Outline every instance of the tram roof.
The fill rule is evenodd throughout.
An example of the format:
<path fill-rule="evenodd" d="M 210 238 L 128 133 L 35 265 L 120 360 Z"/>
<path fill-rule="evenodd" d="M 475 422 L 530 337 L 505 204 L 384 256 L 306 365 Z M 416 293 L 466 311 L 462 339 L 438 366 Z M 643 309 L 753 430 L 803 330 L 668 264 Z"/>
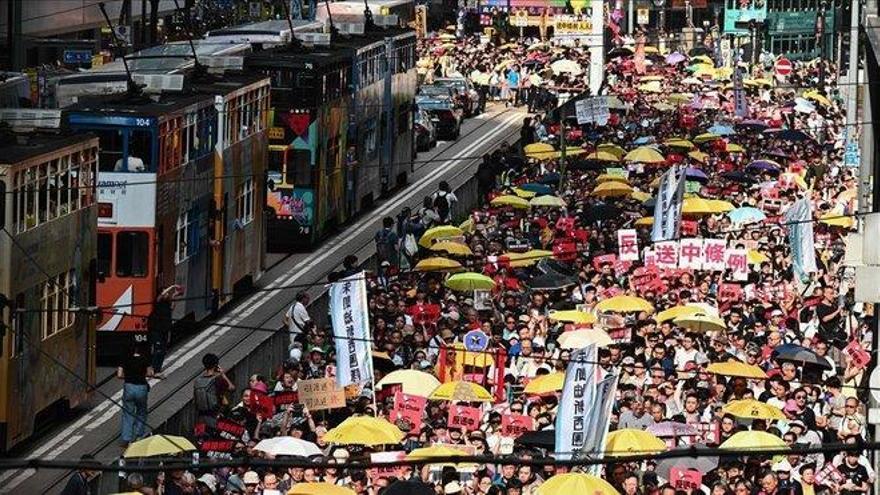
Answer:
<path fill-rule="evenodd" d="M 148 95 L 141 95 L 133 96 L 126 94 L 121 94 L 105 96 L 91 96 L 81 97 L 80 101 L 66 108 L 66 113 L 90 113 L 122 115 L 130 117 L 158 117 L 189 106 L 207 99 L 213 101 L 213 97 L 206 93 L 182 92 L 184 93 L 167 93 L 152 97 Z"/>
<path fill-rule="evenodd" d="M 14 165 L 38 156 L 48 154 L 66 147 L 93 139 L 95 135 L 90 133 L 64 134 L 41 132 L 29 132 L 15 135 L 16 142 L 3 144 L 3 152 L 0 156 L 0 165 Z"/>

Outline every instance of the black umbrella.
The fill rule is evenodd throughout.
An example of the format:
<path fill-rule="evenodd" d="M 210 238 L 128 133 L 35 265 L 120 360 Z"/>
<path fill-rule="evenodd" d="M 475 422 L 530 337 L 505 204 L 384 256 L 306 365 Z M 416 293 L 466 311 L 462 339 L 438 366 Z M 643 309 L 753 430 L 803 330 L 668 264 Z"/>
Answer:
<path fill-rule="evenodd" d="M 691 56 L 691 57 L 703 55 L 711 55 L 711 53 L 709 49 L 704 46 L 697 46 L 693 48 L 687 53 Z"/>
<path fill-rule="evenodd" d="M 413 481 L 397 481 L 388 486 L 382 493 L 385 495 L 436 495 L 436 493 L 431 485 L 418 481 Z"/>
<path fill-rule="evenodd" d="M 656 196 L 655 196 L 645 200 L 642 204 L 642 206 L 648 209 L 654 209 L 656 205 Z"/>
<path fill-rule="evenodd" d="M 628 56 L 634 55 L 632 49 L 625 47 L 618 47 L 609 51 L 608 56 L 610 58 L 614 58 Z"/>
<path fill-rule="evenodd" d="M 781 361 L 789 361 L 803 365 L 811 365 L 830 370 L 832 367 L 830 363 L 810 349 L 796 344 L 785 344 L 775 348 L 772 353 L 772 357 Z"/>
<path fill-rule="evenodd" d="M 693 469 L 700 471 L 702 473 L 706 473 L 718 467 L 719 461 L 719 457 L 715 456 L 702 456 L 691 458 L 669 458 L 661 460 L 657 465 L 655 469 L 656 473 L 669 480 L 671 469 L 677 467 L 684 470 Z M 705 449 L 706 445 L 696 445 L 696 449 Z"/>
<path fill-rule="evenodd" d="M 555 430 L 540 430 L 538 431 L 529 431 L 524 433 L 515 439 L 515 443 L 523 446 L 535 448 L 548 449 L 555 449 Z"/>
<path fill-rule="evenodd" d="M 620 216 L 621 212 L 620 208 L 610 204 L 604 203 L 600 203 L 589 208 L 582 216 L 585 223 L 589 223 L 616 218 Z"/>
<path fill-rule="evenodd" d="M 575 278 L 566 276 L 554 271 L 549 271 L 551 272 L 536 276 L 525 282 L 525 284 L 529 289 L 536 290 L 560 290 L 575 285 L 577 282 Z"/>
<path fill-rule="evenodd" d="M 550 172 L 541 177 L 538 182 L 542 184 L 553 185 L 557 185 L 560 181 L 560 174 L 555 172 Z"/>
<path fill-rule="evenodd" d="M 725 172 L 721 176 L 725 179 L 735 182 L 746 184 L 752 184 L 757 181 L 750 175 L 744 172 L 740 171 Z"/>

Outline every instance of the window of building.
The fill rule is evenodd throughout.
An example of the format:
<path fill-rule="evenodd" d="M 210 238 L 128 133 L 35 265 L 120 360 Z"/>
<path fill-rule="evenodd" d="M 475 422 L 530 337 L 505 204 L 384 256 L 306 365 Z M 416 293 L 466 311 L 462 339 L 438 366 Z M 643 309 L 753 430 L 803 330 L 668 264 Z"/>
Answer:
<path fill-rule="evenodd" d="M 237 189 L 236 201 L 237 211 L 237 218 L 241 225 L 246 225 L 253 220 L 255 207 L 254 183 L 252 179 L 248 177 Z"/>
<path fill-rule="evenodd" d="M 189 212 L 186 211 L 179 214 L 176 226 L 176 240 L 175 263 L 178 264 L 188 259 L 189 227 Z"/>
<path fill-rule="evenodd" d="M 75 272 L 71 270 L 50 278 L 42 284 L 41 307 L 41 338 L 46 339 L 72 326 L 75 321 L 75 312 L 70 310 L 73 302 L 70 296 L 75 287 Z"/>
<path fill-rule="evenodd" d="M 96 260 L 97 264 L 96 268 L 98 277 L 101 278 L 109 276 L 111 272 L 112 266 L 113 237 L 111 233 L 98 233 L 97 240 L 97 255 Z"/>
<path fill-rule="evenodd" d="M 138 231 L 123 231 L 116 234 L 116 276 L 126 278 L 130 277 L 139 278 L 146 277 L 148 270 L 148 265 L 149 245 L 147 233 Z"/>

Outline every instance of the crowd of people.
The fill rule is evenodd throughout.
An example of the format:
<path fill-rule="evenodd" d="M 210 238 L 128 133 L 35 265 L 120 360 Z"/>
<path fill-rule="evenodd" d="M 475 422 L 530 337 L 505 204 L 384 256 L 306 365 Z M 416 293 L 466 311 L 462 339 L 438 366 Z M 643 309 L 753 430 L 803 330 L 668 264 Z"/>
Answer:
<path fill-rule="evenodd" d="M 827 451 L 770 455 L 742 448 L 711 456 L 629 461 L 599 445 L 583 446 L 591 458 L 607 454 L 599 472 L 620 494 L 772 495 L 857 494 L 869 492 L 876 478 L 865 451 L 867 380 L 874 314 L 853 299 L 853 280 L 843 263 L 845 239 L 853 225 L 855 170 L 844 166 L 844 136 L 857 130 L 844 119 L 834 78 L 828 75 L 820 87 L 817 65 L 798 62 L 789 78 L 779 81 L 759 67 L 747 73 L 741 93 L 721 64 L 686 53 L 652 55 L 639 46 L 608 63 L 603 93 L 617 101 L 604 124 L 577 124 L 574 111 L 554 110 L 562 87 L 576 94 L 585 88 L 585 75 L 572 68 L 554 72 L 552 64 L 565 59 L 587 68 L 587 49 L 521 41 L 502 46 L 437 40 L 421 47 L 426 78 L 464 74 L 491 95 L 513 104 L 522 103 L 543 113 L 525 122 L 519 145 L 505 144 L 484 158 L 476 173 L 480 198 L 465 218 L 455 218 L 457 199 L 446 183 L 420 207 L 387 218 L 376 237 L 380 276 L 368 276 L 370 324 L 376 381 L 393 370 L 412 369 L 431 375 L 440 383 L 462 380 L 479 384 L 492 394 L 492 400 L 477 403 L 426 400 L 416 417 L 399 415 L 400 390 L 361 390 L 349 395 L 345 407 L 322 412 L 270 399 L 297 392 L 300 380 L 329 377 L 336 355 L 331 329 L 318 327 L 309 315 L 307 295 L 298 296 L 284 320 L 291 334 L 290 356 L 283 368 L 252 376 L 247 389 L 236 391 L 214 355 L 207 356 L 194 393 L 200 424 L 194 438 L 208 456 L 267 456 L 256 447 L 262 440 L 287 436 L 315 443 L 323 468 L 224 469 L 207 472 L 172 471 L 145 489 L 142 475 L 132 474 L 128 484 L 142 493 L 283 493 L 301 483 L 320 481 L 351 488 L 357 495 L 392 494 L 403 480 L 417 480 L 436 494 L 534 495 L 549 478 L 572 469 L 552 462 L 561 386 L 538 394 L 527 392 L 529 382 L 568 369 L 572 354 L 585 344 L 572 331 L 601 343 L 596 355 L 599 375 L 618 375 L 608 430 L 646 430 L 672 449 L 693 445 L 717 447 L 739 432 L 765 432 L 785 446 L 831 446 Z M 748 264 L 740 276 L 732 269 L 658 268 L 644 252 L 653 250 L 651 219 L 658 178 L 672 167 L 688 166 L 688 196 L 729 203 L 728 208 L 682 212 L 681 238 L 719 239 L 748 251 Z M 434 444 L 477 456 L 498 456 L 499 461 L 455 466 L 426 464 L 381 471 L 347 468 L 346 462 L 380 452 L 407 452 Z M 404 433 L 399 445 L 381 448 L 327 443 L 324 436 L 341 421 L 349 416 L 382 416 Z M 791 248 L 786 213 L 801 198 L 809 200 L 817 270 L 804 272 Z M 495 283 L 492 290 L 460 291 L 445 286 L 450 271 L 423 270 L 419 262 L 442 256 L 465 270 L 489 276 Z M 461 231 L 436 240 L 466 245 L 468 255 L 432 250 L 431 242 L 418 243 L 430 228 L 453 223 Z M 632 295 L 650 302 L 651 310 L 596 310 L 604 300 Z M 734 360 L 759 369 L 767 377 L 751 378 L 712 371 L 712 364 Z M 622 261 L 619 230 L 636 229 L 639 252 L 636 260 Z M 693 327 L 665 315 L 680 307 L 693 307 L 712 327 Z M 730 412 L 731 402 L 752 399 L 768 407 L 769 415 Z M 567 309 L 595 316 L 593 324 L 561 321 L 553 315 Z M 465 352 L 465 335 L 476 330 L 486 336 L 485 351 Z M 662 161 L 638 162 L 625 154 L 643 145 L 662 156 Z M 358 259 L 348 258 L 337 278 L 358 274 Z M 528 198 L 559 197 L 562 203 L 531 207 Z M 734 118 L 740 93 L 749 115 Z M 532 152 L 540 142 L 566 153 Z M 479 410 L 475 421 L 465 421 L 462 408 Z M 749 208 L 758 212 L 744 218 L 732 214 Z M 537 467 L 523 459 L 548 461 Z"/>

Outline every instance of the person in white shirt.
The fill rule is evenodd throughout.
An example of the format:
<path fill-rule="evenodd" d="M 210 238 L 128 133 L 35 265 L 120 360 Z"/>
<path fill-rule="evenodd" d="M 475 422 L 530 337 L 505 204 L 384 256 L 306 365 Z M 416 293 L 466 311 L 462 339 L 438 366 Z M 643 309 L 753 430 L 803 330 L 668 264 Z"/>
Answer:
<path fill-rule="evenodd" d="M 288 328 L 290 335 L 290 344 L 292 348 L 297 336 L 305 332 L 307 326 L 312 320 L 307 310 L 307 306 L 309 302 L 309 296 L 302 291 L 295 296 L 295 301 L 284 315 L 283 319 L 284 323 Z"/>

